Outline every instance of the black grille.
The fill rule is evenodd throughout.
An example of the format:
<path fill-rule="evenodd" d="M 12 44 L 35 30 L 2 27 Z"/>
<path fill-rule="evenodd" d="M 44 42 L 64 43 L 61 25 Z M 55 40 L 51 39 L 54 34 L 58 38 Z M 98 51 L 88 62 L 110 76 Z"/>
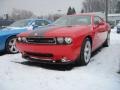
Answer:
<path fill-rule="evenodd" d="M 43 44 L 55 44 L 56 42 L 55 38 L 49 38 L 37 37 L 29 37 L 31 38 L 27 38 L 27 42 L 30 43 Z"/>
<path fill-rule="evenodd" d="M 28 52 L 24 52 L 28 55 L 29 55 L 41 57 L 50 57 L 48 58 L 53 57 L 53 55 L 48 53 L 42 54 L 44 53 L 36 53 Z"/>

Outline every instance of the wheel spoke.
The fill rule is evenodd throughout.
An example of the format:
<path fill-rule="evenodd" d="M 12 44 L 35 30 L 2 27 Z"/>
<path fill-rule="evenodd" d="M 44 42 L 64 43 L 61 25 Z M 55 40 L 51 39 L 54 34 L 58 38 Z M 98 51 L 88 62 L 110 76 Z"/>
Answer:
<path fill-rule="evenodd" d="M 18 48 L 17 50 L 15 43 L 16 45 L 16 38 L 14 38 L 10 40 L 8 46 L 9 44 L 8 48 L 9 46 L 9 51 L 13 53 L 17 53 L 18 52 Z"/>
<path fill-rule="evenodd" d="M 16 39 L 14 39 L 13 42 L 14 46 L 16 42 Z"/>
<path fill-rule="evenodd" d="M 11 42 L 9 42 L 9 45 L 12 46 L 14 44 Z"/>
<path fill-rule="evenodd" d="M 14 51 L 18 51 L 19 50 L 15 47 L 17 46 L 12 46 L 14 47 Z"/>
<path fill-rule="evenodd" d="M 85 52 L 88 52 L 89 49 L 87 48 L 85 48 Z"/>
<path fill-rule="evenodd" d="M 12 45 L 10 49 L 12 52 L 14 48 Z"/>

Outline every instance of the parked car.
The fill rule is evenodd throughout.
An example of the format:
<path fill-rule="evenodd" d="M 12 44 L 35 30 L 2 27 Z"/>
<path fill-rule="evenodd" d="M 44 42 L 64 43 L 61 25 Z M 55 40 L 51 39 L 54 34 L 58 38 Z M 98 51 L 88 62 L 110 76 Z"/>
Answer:
<path fill-rule="evenodd" d="M 103 45 L 108 47 L 109 46 L 110 36 L 110 31 L 111 29 L 109 24 L 108 24 L 102 19 L 100 17 L 93 14 L 82 14 L 78 15 L 72 15 L 64 16 L 60 18 L 53 23 L 53 27 L 52 25 L 43 29 L 26 33 L 22 33 L 18 35 L 17 44 L 16 42 L 17 47 L 22 54 L 22 57 L 28 60 L 35 62 L 49 63 L 62 64 L 76 63 L 79 65 L 86 65 L 89 63 L 91 56 L 91 52 L 92 52 Z"/>
<path fill-rule="evenodd" d="M 17 53 L 18 53 L 18 51 L 15 44 L 16 44 L 16 35 L 22 32 L 25 32 L 31 30 L 36 30 L 36 28 L 40 28 L 45 26 L 51 23 L 49 20 L 41 19 L 23 19 L 25 20 L 20 20 L 15 22 L 9 26 L 3 29 L 0 29 L 0 41 L 1 39 L 0 44 L 0 51 L 4 51 L 5 50 L 9 53 L 14 53 L 12 54 Z"/>
<path fill-rule="evenodd" d="M 118 23 L 116 27 L 117 29 L 117 33 L 120 33 L 120 23 Z"/>
<path fill-rule="evenodd" d="M 0 19 L 0 28 L 7 26 L 9 26 L 11 24 L 15 22 L 15 20 L 11 19 Z"/>

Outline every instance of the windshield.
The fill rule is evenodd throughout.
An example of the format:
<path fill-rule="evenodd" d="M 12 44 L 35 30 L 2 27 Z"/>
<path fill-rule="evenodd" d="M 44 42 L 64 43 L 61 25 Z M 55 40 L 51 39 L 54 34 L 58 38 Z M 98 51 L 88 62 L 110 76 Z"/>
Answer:
<path fill-rule="evenodd" d="M 27 26 L 30 20 L 20 20 L 18 21 L 17 21 L 10 25 L 10 27 L 23 27 Z"/>
<path fill-rule="evenodd" d="M 91 23 L 91 16 L 82 16 L 78 15 L 80 16 L 65 16 L 60 18 L 53 23 L 55 25 L 65 26 L 78 25 L 90 25 Z"/>

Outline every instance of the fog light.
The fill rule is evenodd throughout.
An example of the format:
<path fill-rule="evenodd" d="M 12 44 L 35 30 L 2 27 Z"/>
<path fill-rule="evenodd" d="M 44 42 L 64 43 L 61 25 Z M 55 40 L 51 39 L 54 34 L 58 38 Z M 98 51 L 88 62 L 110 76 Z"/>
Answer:
<path fill-rule="evenodd" d="M 18 41 L 21 41 L 22 40 L 21 37 L 18 37 Z"/>
<path fill-rule="evenodd" d="M 67 58 L 65 57 L 64 56 L 61 60 L 61 62 L 68 62 Z"/>
<path fill-rule="evenodd" d="M 53 61 L 54 64 L 56 61 Z"/>

